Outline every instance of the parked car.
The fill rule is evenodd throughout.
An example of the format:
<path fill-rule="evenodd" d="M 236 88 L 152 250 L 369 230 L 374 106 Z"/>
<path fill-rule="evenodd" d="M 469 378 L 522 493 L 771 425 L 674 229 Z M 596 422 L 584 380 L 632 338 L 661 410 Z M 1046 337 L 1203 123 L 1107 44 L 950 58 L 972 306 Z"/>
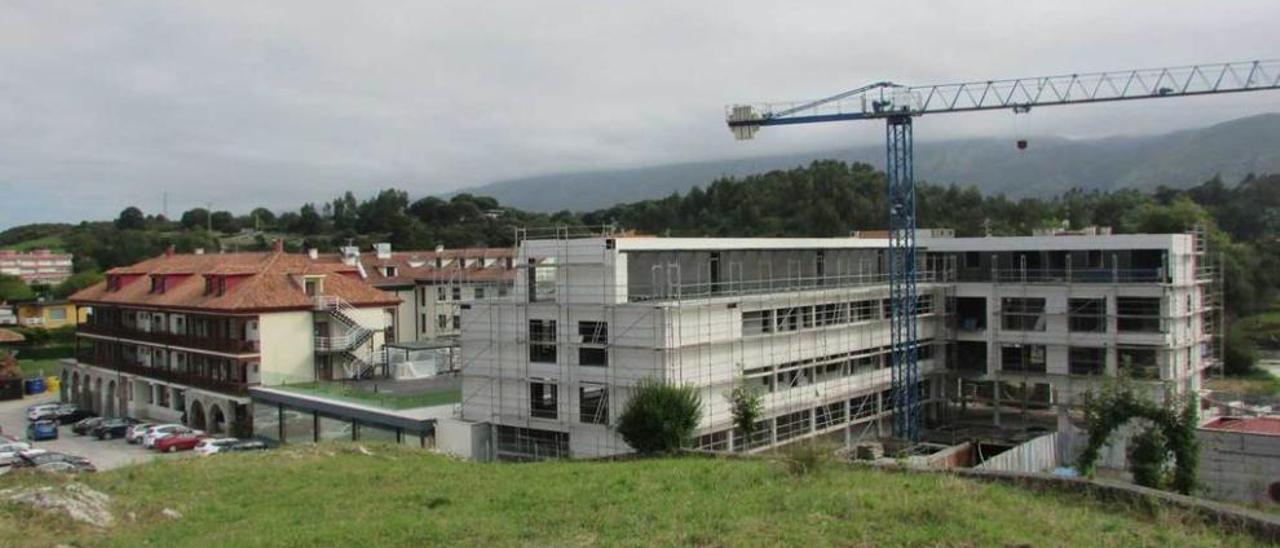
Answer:
<path fill-rule="evenodd" d="M 194 449 L 196 453 L 203 455 L 207 455 L 226 452 L 234 445 L 241 443 L 241 441 L 235 438 L 203 438 Z"/>
<path fill-rule="evenodd" d="M 91 410 L 83 409 L 74 404 L 61 404 L 52 412 L 52 416 L 46 417 L 57 421 L 61 424 L 73 424 L 87 418 L 96 416 Z"/>
<path fill-rule="evenodd" d="M 154 442 L 153 447 L 156 451 L 164 453 L 189 450 L 193 449 L 207 436 L 203 431 L 187 431 L 174 433 L 159 439 Z"/>
<path fill-rule="evenodd" d="M 90 473 L 98 471 L 93 465 L 87 461 L 56 461 L 42 464 L 35 466 L 34 469 L 41 472 L 74 474 L 75 473 Z"/>
<path fill-rule="evenodd" d="M 131 444 L 137 444 L 142 442 L 149 428 L 157 425 L 155 423 L 144 422 L 133 425 L 129 428 L 125 437 L 127 442 Z"/>
<path fill-rule="evenodd" d="M 113 439 L 124 437 L 132 426 L 139 422 L 135 419 L 124 417 L 118 417 L 114 418 L 106 419 L 90 430 L 90 434 L 96 437 L 100 440 Z"/>
<path fill-rule="evenodd" d="M 148 428 L 143 440 L 143 446 L 147 448 L 153 448 L 156 441 L 175 434 L 188 432 L 192 429 L 180 424 L 160 424 Z"/>
<path fill-rule="evenodd" d="M 35 421 L 52 415 L 56 415 L 56 411 L 64 404 L 56 403 L 48 403 L 31 406 L 27 408 L 27 417 L 28 421 Z"/>
<path fill-rule="evenodd" d="M 242 441 L 223 450 L 229 452 L 254 451 L 269 449 L 269 445 L 265 442 L 254 440 L 247 441 Z"/>
<path fill-rule="evenodd" d="M 75 434 L 82 435 L 87 435 L 95 428 L 107 419 L 103 417 L 89 417 L 74 423 L 71 429 Z"/>
<path fill-rule="evenodd" d="M 83 457 L 56 452 L 40 451 L 25 451 L 18 454 L 18 458 L 13 464 L 13 468 L 35 468 L 53 463 L 63 462 L 72 464 L 82 468 L 93 469 L 93 467 L 89 460 Z"/>
<path fill-rule="evenodd" d="M 27 429 L 27 437 L 29 441 L 35 441 L 54 440 L 58 438 L 58 422 L 51 420 L 38 420 L 29 423 Z"/>
<path fill-rule="evenodd" d="M 8 441 L 0 444 L 0 466 L 9 466 L 19 453 L 30 449 L 31 447 L 29 443 L 14 441 Z"/>

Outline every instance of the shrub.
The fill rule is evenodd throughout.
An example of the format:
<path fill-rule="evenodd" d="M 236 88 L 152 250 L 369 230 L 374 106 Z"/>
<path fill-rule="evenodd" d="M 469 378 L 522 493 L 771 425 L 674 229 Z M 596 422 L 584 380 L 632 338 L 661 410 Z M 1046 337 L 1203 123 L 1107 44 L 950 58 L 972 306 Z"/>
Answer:
<path fill-rule="evenodd" d="M 810 440 L 793 444 L 784 448 L 782 452 L 782 460 L 789 473 L 794 476 L 805 476 L 824 468 L 834 461 L 835 447 L 828 444 Z"/>
<path fill-rule="evenodd" d="M 758 421 L 762 412 L 762 396 L 755 390 L 743 385 L 738 385 L 726 397 L 730 404 L 734 425 L 744 440 L 750 440 L 755 432 Z"/>
<path fill-rule="evenodd" d="M 646 454 L 675 451 L 688 445 L 701 417 L 701 399 L 697 392 L 691 387 L 650 380 L 645 380 L 638 385 L 620 417 L 617 429 L 627 443 L 639 452 Z"/>

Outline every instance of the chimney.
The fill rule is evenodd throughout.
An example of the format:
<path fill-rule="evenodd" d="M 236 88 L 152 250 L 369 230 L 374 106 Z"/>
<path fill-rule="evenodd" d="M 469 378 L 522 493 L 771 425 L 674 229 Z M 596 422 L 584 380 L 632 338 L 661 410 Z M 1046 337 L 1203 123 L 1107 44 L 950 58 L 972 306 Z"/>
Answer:
<path fill-rule="evenodd" d="M 176 246 L 171 244 L 172 245 L 167 246 L 164 253 L 165 257 L 171 257 L 175 254 L 176 250 Z"/>
<path fill-rule="evenodd" d="M 284 243 L 283 238 L 279 238 L 273 241 L 273 246 L 274 252 L 279 253 L 284 252 Z"/>
<path fill-rule="evenodd" d="M 390 259 L 392 254 L 391 251 L 391 243 L 376 243 L 373 245 L 376 258 L 381 259 Z"/>
<path fill-rule="evenodd" d="M 310 259 L 314 260 L 318 259 L 318 249 L 316 248 L 309 248 L 307 253 Z"/>
<path fill-rule="evenodd" d="M 197 255 L 203 255 L 205 252 L 204 248 L 195 248 L 193 252 Z"/>

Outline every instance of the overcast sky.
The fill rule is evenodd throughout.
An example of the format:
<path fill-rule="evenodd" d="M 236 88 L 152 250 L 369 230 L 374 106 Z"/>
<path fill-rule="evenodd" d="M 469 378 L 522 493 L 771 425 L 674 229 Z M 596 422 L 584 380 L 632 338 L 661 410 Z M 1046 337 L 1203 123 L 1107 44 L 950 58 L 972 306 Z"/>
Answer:
<path fill-rule="evenodd" d="M 1274 0 L 1180 1 L 849 2 L 708 1 L 581 2 L 529 1 L 321 2 L 316 0 L 255 2 L 0 1 L 0 228 L 30 222 L 112 218 L 128 204 L 156 214 L 167 191 L 171 216 L 206 202 L 241 213 L 259 204 L 278 209 L 329 198 L 349 188 L 361 196 L 389 186 L 407 189 L 416 197 L 518 176 L 819 149 L 880 140 L 880 124 L 846 124 L 770 129 L 752 142 L 736 143 L 722 124 L 725 103 L 816 98 L 882 79 L 915 84 L 1279 57 L 1280 2 Z M 1080 137 L 1150 133 L 1192 127 L 1280 109 L 1280 94 L 1264 93 L 1037 111 L 1019 119 L 1016 132 Z M 921 141 L 972 135 L 1013 135 L 1013 115 L 1001 112 L 932 118 L 915 130 Z"/>

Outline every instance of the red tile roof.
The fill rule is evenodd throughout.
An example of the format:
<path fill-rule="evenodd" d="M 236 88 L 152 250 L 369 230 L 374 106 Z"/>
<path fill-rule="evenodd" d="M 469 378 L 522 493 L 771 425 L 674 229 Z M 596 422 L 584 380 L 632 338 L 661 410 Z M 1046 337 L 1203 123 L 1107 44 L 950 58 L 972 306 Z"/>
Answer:
<path fill-rule="evenodd" d="M 0 329 L 0 344 L 21 342 L 25 340 L 25 337 L 19 333 L 5 329 Z"/>
<path fill-rule="evenodd" d="M 78 305 L 126 305 L 157 308 L 189 309 L 227 312 L 306 309 L 312 306 L 313 299 L 304 293 L 302 276 L 322 276 L 321 294 L 339 297 L 357 307 L 396 306 L 399 299 L 360 280 L 355 268 L 343 264 L 311 259 L 307 256 L 277 252 L 175 255 L 162 255 L 133 265 L 108 270 L 107 277 L 141 276 L 111 292 L 105 281 L 71 295 L 70 301 Z M 227 277 L 227 290 L 221 295 L 206 290 L 206 277 Z M 166 275 L 165 292 L 152 292 L 149 276 Z"/>
<path fill-rule="evenodd" d="M 1201 428 L 1209 430 L 1256 434 L 1276 436 L 1280 436 L 1280 417 L 1221 417 L 1205 424 Z"/>

